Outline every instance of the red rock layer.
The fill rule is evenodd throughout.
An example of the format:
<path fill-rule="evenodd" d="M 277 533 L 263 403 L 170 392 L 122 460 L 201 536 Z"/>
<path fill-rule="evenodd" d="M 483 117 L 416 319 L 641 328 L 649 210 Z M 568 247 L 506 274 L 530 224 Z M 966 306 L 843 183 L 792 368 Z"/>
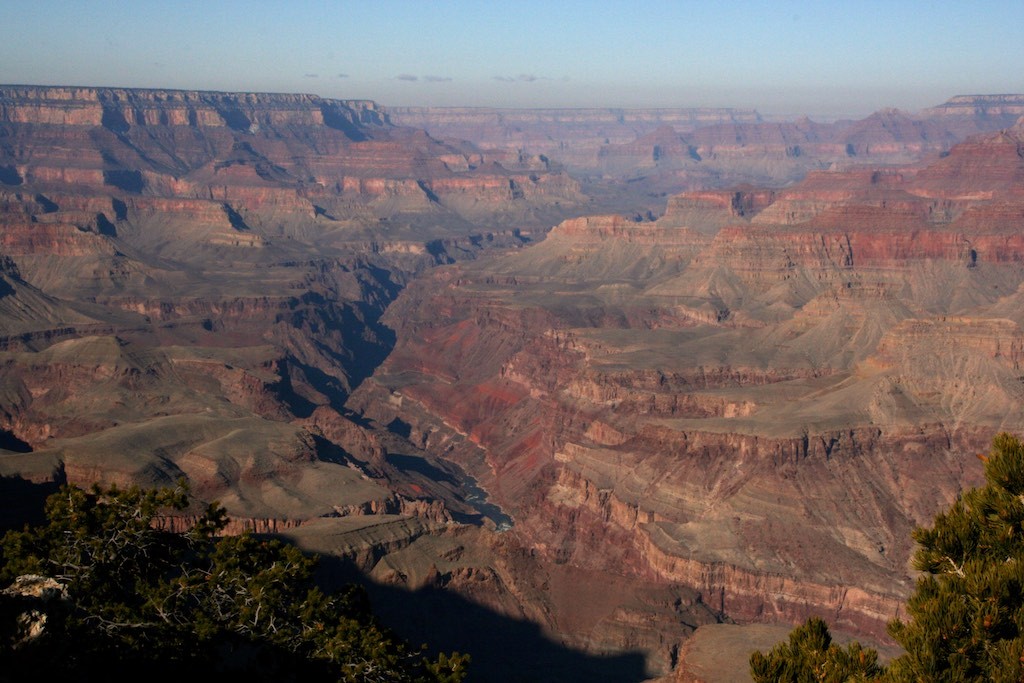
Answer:
<path fill-rule="evenodd" d="M 1020 382 L 1022 257 L 1020 129 L 1014 129 L 955 147 L 926 167 L 817 173 L 786 190 L 691 193 L 674 199 L 662 221 L 637 222 L 617 217 L 574 219 L 557 226 L 543 244 L 504 259 L 437 274 L 411 287 L 388 314 L 400 341 L 380 373 L 353 397 L 353 405 L 384 422 L 402 414 L 426 447 L 442 445 L 514 515 L 516 538 L 553 562 L 698 587 L 705 602 L 739 619 L 796 621 L 821 612 L 844 627 L 879 636 L 913 583 L 907 568 L 911 527 L 926 522 L 981 473 L 975 457 L 998 429 L 1024 430 Z"/>

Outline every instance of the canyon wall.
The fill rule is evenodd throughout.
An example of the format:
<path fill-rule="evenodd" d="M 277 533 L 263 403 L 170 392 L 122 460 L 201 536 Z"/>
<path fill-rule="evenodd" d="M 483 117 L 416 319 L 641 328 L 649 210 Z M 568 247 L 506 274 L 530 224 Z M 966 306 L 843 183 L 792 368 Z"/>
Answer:
<path fill-rule="evenodd" d="M 430 273 L 407 289 L 384 318 L 397 332 L 397 345 L 380 370 L 354 394 L 351 405 L 383 422 L 400 414 L 397 403 L 426 448 L 439 443 L 487 488 L 516 521 L 510 532 L 549 561 L 695 587 L 706 603 L 738 620 L 799 621 L 814 612 L 843 628 L 880 638 L 912 587 L 910 532 L 980 479 L 979 454 L 998 430 L 1024 430 L 1020 381 L 1022 255 L 1022 133 L 1019 127 L 962 144 L 927 164 L 892 170 L 821 171 L 793 187 L 772 191 L 702 191 L 674 197 L 665 216 L 654 223 L 611 216 L 569 220 L 555 227 L 543 244 L 510 255 Z M 453 446 L 472 443 L 485 453 Z"/>
<path fill-rule="evenodd" d="M 815 612 L 852 631 L 877 637 L 910 590 L 909 533 L 981 476 L 977 458 L 996 430 L 1022 428 L 1020 370 L 1024 184 L 1020 127 L 958 141 L 1012 115 L 1015 99 L 955 100 L 944 107 L 971 115 L 884 111 L 859 122 L 764 122 L 752 110 L 589 110 L 546 112 L 386 109 L 372 102 L 293 95 L 3 85 L 0 89 L 0 474 L 19 481 L 163 485 L 185 477 L 200 502 L 220 500 L 241 528 L 288 535 L 305 547 L 338 556 L 390 599 L 396 623 L 410 591 L 445 591 L 490 614 L 531 624 L 538 642 L 612 656 L 649 676 L 672 674 L 693 630 L 721 621 L 797 621 Z M 496 680 L 518 674 L 486 641 L 480 669 Z M 594 660 L 594 680 L 624 671 Z"/>

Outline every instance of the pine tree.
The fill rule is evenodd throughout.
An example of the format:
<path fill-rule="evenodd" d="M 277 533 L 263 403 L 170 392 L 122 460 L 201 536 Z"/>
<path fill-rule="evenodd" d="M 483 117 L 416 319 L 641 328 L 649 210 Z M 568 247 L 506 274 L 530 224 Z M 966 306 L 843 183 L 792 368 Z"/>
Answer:
<path fill-rule="evenodd" d="M 791 631 L 788 641 L 775 646 L 767 655 L 755 651 L 750 660 L 751 674 L 755 683 L 838 683 L 873 679 L 881 670 L 877 662 L 877 654 L 874 650 L 862 648 L 859 643 L 852 643 L 846 649 L 834 644 L 826 623 L 818 617 L 810 617 L 805 624 Z"/>
<path fill-rule="evenodd" d="M 81 681 L 153 676 L 159 678 L 220 674 L 270 681 L 307 680 L 458 683 L 465 676 L 468 657 L 456 653 L 429 659 L 376 623 L 364 591 L 355 587 L 334 595 L 324 594 L 312 581 L 316 560 L 290 545 L 249 535 L 219 536 L 227 521 L 224 509 L 212 504 L 184 534 L 161 529 L 164 514 L 189 508 L 186 488 L 156 490 L 96 488 L 88 492 L 68 486 L 47 499 L 47 524 L 6 535 L 0 545 L 0 582 L 5 586 L 19 576 L 32 575 L 59 588 L 60 600 L 43 601 L 0 592 L 0 680 L 22 680 L 27 673 L 42 678 L 72 674 Z"/>
<path fill-rule="evenodd" d="M 890 676 L 895 681 L 1024 681 L 1024 539 L 1024 445 L 1008 433 L 996 436 L 990 456 L 985 459 L 986 485 L 966 493 L 946 512 L 938 515 L 932 528 L 915 530 L 914 537 L 919 545 L 913 566 L 924 573 L 907 605 L 908 620 L 891 622 L 889 632 L 907 651 L 891 664 Z"/>
<path fill-rule="evenodd" d="M 1024 682 L 1024 443 L 1005 432 L 995 437 L 990 455 L 984 458 L 986 484 L 963 495 L 928 528 L 918 528 L 912 533 L 919 546 L 912 561 L 922 574 L 907 605 L 908 620 L 895 620 L 889 624 L 889 633 L 906 651 L 885 669 L 876 666 L 874 652 L 853 644 L 846 652 L 833 645 L 825 623 L 815 618 L 792 632 L 789 642 L 778 645 L 767 655 L 756 651 L 750 659 L 754 681 L 820 681 L 881 680 L 903 683 Z M 869 666 L 858 669 L 857 662 L 868 662 Z"/>

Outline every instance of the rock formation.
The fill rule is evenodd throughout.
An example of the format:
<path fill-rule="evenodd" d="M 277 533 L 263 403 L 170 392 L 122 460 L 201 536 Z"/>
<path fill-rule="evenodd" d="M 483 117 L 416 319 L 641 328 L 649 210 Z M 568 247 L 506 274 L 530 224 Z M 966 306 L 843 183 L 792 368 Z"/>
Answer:
<path fill-rule="evenodd" d="M 912 526 L 926 522 L 981 473 L 975 457 L 998 429 L 1024 429 L 1019 369 L 1023 337 L 1017 301 L 1024 278 L 1019 223 L 1024 214 L 1022 131 L 1016 128 L 958 145 L 940 160 L 898 170 L 821 172 L 790 188 L 773 192 L 700 193 L 675 199 L 666 217 L 654 223 L 612 217 L 566 220 L 542 244 L 504 257 L 436 271 L 410 286 L 384 317 L 397 330 L 398 344 L 379 372 L 356 392 L 352 405 L 384 422 L 398 413 L 383 397 L 400 395 L 405 417 L 428 448 L 440 444 L 486 487 L 516 520 L 511 533 L 549 561 L 699 587 L 707 603 L 740 620 L 797 620 L 814 611 L 849 629 L 880 636 L 912 584 L 907 565 Z"/>
<path fill-rule="evenodd" d="M 199 500 L 220 499 L 241 527 L 285 535 L 358 568 L 381 590 L 448 591 L 480 622 L 499 614 L 531 624 L 530 640 L 618 658 L 585 662 L 548 649 L 544 666 L 594 666 L 594 676 L 668 675 L 679 666 L 682 643 L 696 628 L 724 620 L 789 622 L 814 612 L 861 634 L 877 635 L 907 594 L 911 526 L 927 520 L 981 471 L 973 457 L 996 429 L 1021 429 L 1024 174 L 1020 127 L 953 143 L 1012 114 L 1014 98 L 955 100 L 923 117 L 885 111 L 858 123 L 764 122 L 753 111 L 689 110 L 519 112 L 386 110 L 372 102 L 292 95 L 14 86 L 0 88 L 0 475 L 37 482 L 165 484 L 185 476 Z M 491 678 L 507 675 L 512 663 L 478 628 L 479 666 Z M 452 621 L 448 648 L 464 648 L 460 624 Z"/>
<path fill-rule="evenodd" d="M 331 448 L 348 447 L 365 458 L 381 449 L 340 413 L 345 397 L 387 352 L 391 334 L 377 319 L 407 278 L 429 265 L 473 256 L 486 247 L 520 244 L 551 215 L 564 215 L 582 200 L 574 181 L 555 171 L 503 167 L 472 150 L 449 146 L 414 130 L 394 126 L 373 102 L 325 100 L 314 96 L 21 86 L 0 88 L 0 207 L 0 294 L 4 397 L 0 417 L 5 443 L 29 452 L 4 468 L 46 478 L 55 468 L 72 481 L 108 480 L 156 484 L 186 475 L 203 497 L 220 497 L 233 513 L 245 518 L 302 518 L 362 505 L 383 506 L 393 493 L 362 481 L 360 472 L 325 459 Z M 484 232 L 473 222 L 484 214 L 490 222 Z M 348 492 L 335 498 L 323 492 L 331 488 Z"/>
<path fill-rule="evenodd" d="M 764 120 L 756 111 L 729 109 L 631 109 L 527 110 L 463 108 L 391 108 L 392 120 L 422 128 L 439 137 L 465 140 L 510 160 L 538 156 L 564 166 L 583 179 L 584 187 L 603 210 L 658 211 L 655 199 L 690 190 L 730 187 L 746 183 L 778 187 L 801 179 L 809 171 L 856 166 L 903 164 L 948 151 L 950 147 L 972 135 L 1010 127 L 1022 114 L 1019 95 L 959 96 L 942 105 L 915 114 L 892 109 L 882 110 L 860 121 L 845 120 L 816 122 L 805 117 L 795 121 Z"/>

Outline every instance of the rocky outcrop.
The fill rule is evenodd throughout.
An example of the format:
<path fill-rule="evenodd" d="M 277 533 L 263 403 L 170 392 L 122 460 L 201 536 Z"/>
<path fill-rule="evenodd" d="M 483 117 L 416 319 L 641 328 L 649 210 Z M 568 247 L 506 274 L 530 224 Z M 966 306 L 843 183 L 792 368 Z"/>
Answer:
<path fill-rule="evenodd" d="M 1020 381 L 1022 172 L 1020 127 L 953 146 L 942 125 L 888 110 L 863 122 L 768 124 L 736 112 L 646 113 L 562 112 L 553 118 L 581 143 L 563 150 L 591 169 L 581 183 L 534 143 L 483 149 L 402 126 L 373 103 L 291 95 L 9 86 L 0 94 L 0 473 L 39 482 L 167 484 L 185 476 L 201 501 L 220 500 L 241 527 L 285 535 L 345 558 L 384 586 L 457 592 L 482 608 L 529 621 L 563 644 L 603 652 L 643 651 L 651 674 L 670 674 L 695 627 L 723 620 L 797 621 L 814 611 L 861 633 L 877 634 L 908 591 L 909 529 L 927 520 L 979 475 L 977 459 L 994 430 L 1024 427 Z M 450 125 L 508 126 L 488 113 L 462 112 Z M 523 140 L 556 122 L 523 118 Z M 700 187 L 666 201 L 662 195 L 672 183 Z M 871 159 L 900 162 L 882 170 L 849 166 Z M 770 177 L 775 189 L 730 183 Z"/>
<path fill-rule="evenodd" d="M 6 86 L 0 92 L 0 118 L 11 123 L 101 126 L 115 132 L 122 132 L 131 126 L 164 126 L 223 127 L 254 132 L 261 126 L 302 125 L 326 125 L 343 130 L 350 127 L 354 132 L 361 126 L 386 124 L 386 117 L 374 102 L 363 100 L 324 100 L 314 95 L 249 93 L 109 88 Z"/>
<path fill-rule="evenodd" d="M 0 599 L 4 607 L 5 617 L 9 616 L 13 629 L 4 635 L 10 639 L 4 644 L 15 651 L 47 636 L 47 624 L 51 611 L 56 611 L 69 600 L 66 586 L 51 578 L 39 575 L 27 574 L 17 577 L 11 585 L 0 591 Z"/>
<path fill-rule="evenodd" d="M 485 210 L 503 212 L 520 222 L 540 207 L 577 205 L 582 198 L 574 181 L 540 164 L 521 174 L 517 163 L 509 170 L 467 148 L 445 145 L 419 131 L 394 126 L 376 104 L 366 101 L 325 99 L 307 95 L 59 87 L 0 86 L 0 124 L 6 128 L 8 143 L 0 161 L 0 184 L 15 191 L 17 202 L 45 199 L 44 211 L 27 211 L 80 227 L 103 216 L 95 230 L 146 239 L 146 226 L 167 225 L 170 212 L 187 230 L 185 240 L 207 246 L 263 247 L 268 238 L 298 237 L 304 226 L 341 224 L 356 215 L 374 220 L 402 211 L 459 214 L 465 210 L 472 222 Z M 92 206 L 72 209 L 69 199 L 84 197 Z M 191 226 L 205 226 L 201 235 Z"/>
<path fill-rule="evenodd" d="M 603 145 L 627 143 L 665 126 L 685 130 L 708 125 L 737 122 L 750 123 L 760 121 L 760 115 L 755 110 L 718 108 L 658 109 L 516 109 L 441 107 L 389 107 L 387 111 L 393 122 L 426 130 L 435 137 L 469 140 L 481 148 L 519 154 L 523 149 L 534 155 L 544 155 L 574 167 L 591 167 L 598 158 Z"/>
<path fill-rule="evenodd" d="M 397 329 L 398 344 L 380 371 L 353 396 L 351 405 L 382 422 L 402 417 L 427 448 L 441 447 L 481 482 L 514 518 L 516 539 L 550 562 L 628 576 L 637 581 L 685 584 L 699 590 L 703 602 L 739 620 L 797 622 L 814 613 L 859 633 L 884 638 L 885 622 L 899 614 L 910 587 L 910 533 L 981 476 L 976 458 L 998 429 L 1024 430 L 1019 372 L 1020 316 L 1014 312 L 1024 274 L 1018 265 L 1024 249 L 1008 219 L 1020 208 L 1020 133 L 1011 130 L 955 147 L 925 167 L 821 172 L 783 190 L 703 191 L 678 197 L 658 222 L 603 216 L 566 221 L 553 229 L 543 245 L 483 263 L 461 265 L 417 282 L 394 304 L 386 319 Z M 976 187 L 965 169 L 985 166 Z"/>
<path fill-rule="evenodd" d="M 960 117 L 967 118 L 980 116 L 985 117 L 993 117 L 1002 119 L 1004 127 L 1010 125 L 1024 114 L 1024 95 L 1016 94 L 997 94 L 993 95 L 961 95 L 953 97 L 942 104 L 924 111 L 927 115 L 939 117 Z"/>

